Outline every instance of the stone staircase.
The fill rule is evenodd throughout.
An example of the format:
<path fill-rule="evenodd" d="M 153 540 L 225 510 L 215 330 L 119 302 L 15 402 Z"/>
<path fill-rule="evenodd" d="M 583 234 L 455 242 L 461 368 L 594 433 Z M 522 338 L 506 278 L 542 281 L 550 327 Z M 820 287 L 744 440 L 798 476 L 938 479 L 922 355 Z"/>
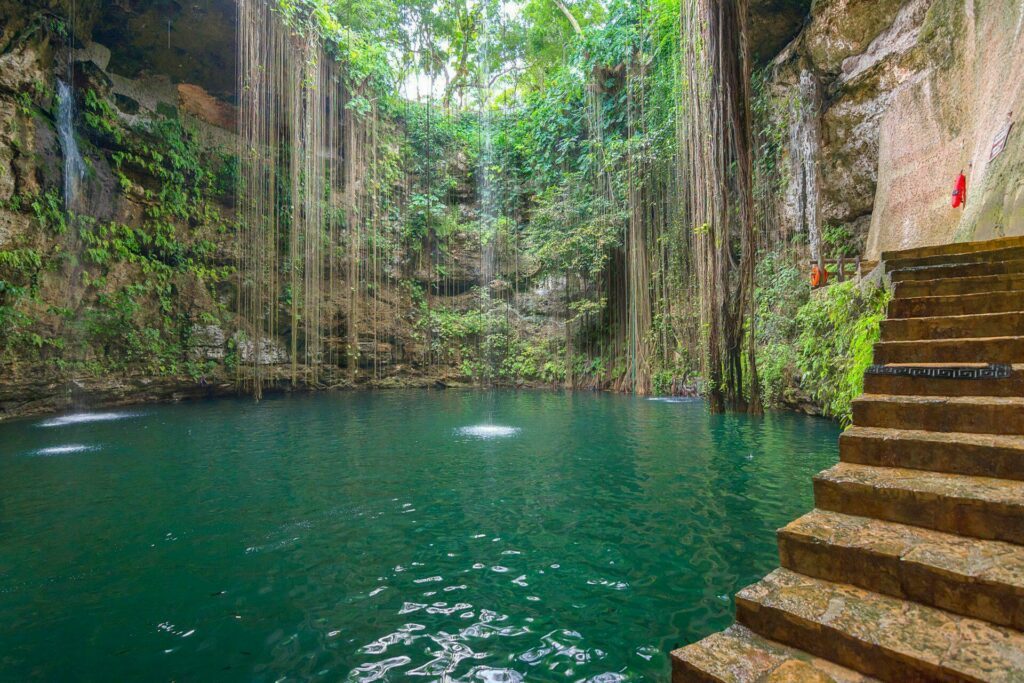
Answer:
<path fill-rule="evenodd" d="M 672 653 L 673 681 L 1024 681 L 1024 237 L 999 240 L 914 249 L 882 255 L 896 289 L 862 396 L 854 403 L 853 424 L 840 438 L 840 463 L 814 478 L 816 509 L 777 532 L 781 567 L 737 595 L 736 625 Z"/>

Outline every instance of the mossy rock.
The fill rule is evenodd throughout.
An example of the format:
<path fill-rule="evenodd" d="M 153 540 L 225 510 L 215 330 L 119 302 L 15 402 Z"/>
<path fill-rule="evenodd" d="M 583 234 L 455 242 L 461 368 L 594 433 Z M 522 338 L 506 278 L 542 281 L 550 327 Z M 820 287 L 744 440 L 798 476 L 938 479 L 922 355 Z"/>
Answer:
<path fill-rule="evenodd" d="M 904 0 L 815 0 L 811 12 L 813 17 L 805 38 L 807 49 L 817 69 L 822 73 L 839 74 L 844 59 L 864 52 L 875 38 L 891 25 L 903 5 Z"/>

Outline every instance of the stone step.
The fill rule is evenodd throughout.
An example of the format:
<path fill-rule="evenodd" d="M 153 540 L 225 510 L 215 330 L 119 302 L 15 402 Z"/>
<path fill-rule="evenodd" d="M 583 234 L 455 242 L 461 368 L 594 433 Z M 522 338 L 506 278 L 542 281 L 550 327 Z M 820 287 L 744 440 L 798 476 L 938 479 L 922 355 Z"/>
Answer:
<path fill-rule="evenodd" d="M 883 680 L 904 682 L 935 681 L 1024 681 L 1024 635 L 1014 630 L 845 584 L 829 582 L 779 568 L 758 583 L 744 589 L 737 595 L 737 620 L 763 637 L 794 647 Z"/>
<path fill-rule="evenodd" d="M 915 258 L 958 255 L 983 252 L 988 252 L 1017 247 L 1024 247 L 1024 237 L 1018 236 L 1012 236 L 988 240 L 931 245 L 900 250 L 882 251 L 882 261 L 894 261 Z"/>
<path fill-rule="evenodd" d="M 876 680 L 801 651 L 762 638 L 743 626 L 735 624 L 722 632 L 716 633 L 696 643 L 672 652 L 672 683 L 745 683 L 799 681 L 824 683 L 830 681 L 837 683 L 869 683 Z"/>
<path fill-rule="evenodd" d="M 929 280 L 907 281 L 896 283 L 894 293 L 896 298 L 911 298 L 927 296 L 938 296 L 972 294 L 1002 291 L 1013 291 L 1024 290 L 1024 273 L 1013 273 L 957 278 L 944 277 L 939 279 Z"/>
<path fill-rule="evenodd" d="M 1019 435 L 1024 434 L 1024 398 L 1017 397 L 969 396 L 901 396 L 864 394 L 853 401 L 853 424 L 864 427 L 986 434 Z"/>
<path fill-rule="evenodd" d="M 890 278 L 894 283 L 945 278 L 971 277 L 1024 272 L 1024 258 L 1019 260 L 1001 261 L 993 263 L 941 264 L 890 271 Z"/>
<path fill-rule="evenodd" d="M 974 315 L 965 315 L 888 319 L 881 322 L 881 340 L 886 341 L 901 341 L 1014 336 L 1024 335 L 1024 311 L 1014 311 Z"/>
<path fill-rule="evenodd" d="M 863 516 L 983 539 L 1024 544 L 1024 481 L 960 475 L 890 467 L 878 467 L 842 462 L 816 476 L 814 480 L 815 502 L 819 509 L 859 516 Z"/>
<path fill-rule="evenodd" d="M 989 477 L 1024 481 L 1024 437 L 980 434 L 875 428 L 852 426 L 840 436 L 840 458 L 842 462 L 881 467 L 891 467 L 984 477 Z"/>
<path fill-rule="evenodd" d="M 815 510 L 778 531 L 781 563 L 783 567 L 802 574 L 833 582 L 852 584 L 868 590 L 942 609 L 951 612 L 1020 630 L 1024 629 L 1024 546 L 995 541 L 984 541 L 896 523 L 820 510 Z"/>
<path fill-rule="evenodd" d="M 874 360 L 876 364 L 943 363 L 1005 363 L 1024 362 L 1024 336 L 1004 336 L 1000 337 L 939 339 L 934 340 L 888 341 L 876 343 L 874 347 Z"/>
<path fill-rule="evenodd" d="M 888 318 L 913 318 L 953 316 L 1020 311 L 1024 311 L 1024 292 L 1018 291 L 962 295 L 934 296 L 894 299 L 888 304 Z"/>
<path fill-rule="evenodd" d="M 944 255 L 921 256 L 917 257 L 911 256 L 885 259 L 887 272 L 940 265 L 956 265 L 986 263 L 995 263 L 1020 260 L 1024 259 L 1024 246 L 1014 246 L 1010 247 Z"/>
<path fill-rule="evenodd" d="M 874 366 L 865 373 L 864 392 L 870 394 L 937 396 L 985 396 L 1024 397 L 1024 364 L 1011 364 L 1007 370 L 1005 366 L 995 368 L 982 364 L 894 364 L 883 366 Z"/>

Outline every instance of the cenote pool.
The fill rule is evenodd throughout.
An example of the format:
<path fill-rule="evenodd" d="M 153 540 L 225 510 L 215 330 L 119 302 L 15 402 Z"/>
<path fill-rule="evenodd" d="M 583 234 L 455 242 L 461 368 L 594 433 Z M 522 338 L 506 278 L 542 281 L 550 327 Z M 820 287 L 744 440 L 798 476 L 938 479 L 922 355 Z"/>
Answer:
<path fill-rule="evenodd" d="M 710 416 L 701 402 L 672 402 L 603 395 L 533 392 L 415 392 L 355 393 L 161 406 L 0 425 L 0 680 L 400 680 L 664 680 L 668 672 L 667 652 L 731 622 L 731 594 L 777 565 L 774 530 L 812 506 L 811 475 L 836 461 L 838 428 L 827 421 L 792 415 Z"/>

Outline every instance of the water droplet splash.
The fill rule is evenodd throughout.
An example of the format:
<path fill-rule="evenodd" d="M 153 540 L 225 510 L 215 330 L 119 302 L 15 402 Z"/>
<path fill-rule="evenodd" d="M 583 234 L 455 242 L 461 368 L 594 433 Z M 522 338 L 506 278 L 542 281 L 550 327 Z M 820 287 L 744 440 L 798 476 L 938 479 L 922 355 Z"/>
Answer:
<path fill-rule="evenodd" d="M 509 437 L 517 435 L 522 429 L 514 427 L 495 425 L 475 425 L 473 426 L 463 427 L 458 430 L 458 435 L 483 439 L 488 439 Z"/>
<path fill-rule="evenodd" d="M 49 419 L 38 424 L 42 427 L 55 427 L 96 422 L 111 421 L 126 419 L 141 416 L 137 413 L 119 412 L 107 412 L 105 413 L 78 413 L 66 415 Z"/>
<path fill-rule="evenodd" d="M 43 456 L 50 456 L 71 454 L 75 453 L 88 452 L 98 450 L 98 446 L 92 446 L 80 444 L 68 444 L 58 446 L 43 448 L 32 452 L 32 455 Z"/>

